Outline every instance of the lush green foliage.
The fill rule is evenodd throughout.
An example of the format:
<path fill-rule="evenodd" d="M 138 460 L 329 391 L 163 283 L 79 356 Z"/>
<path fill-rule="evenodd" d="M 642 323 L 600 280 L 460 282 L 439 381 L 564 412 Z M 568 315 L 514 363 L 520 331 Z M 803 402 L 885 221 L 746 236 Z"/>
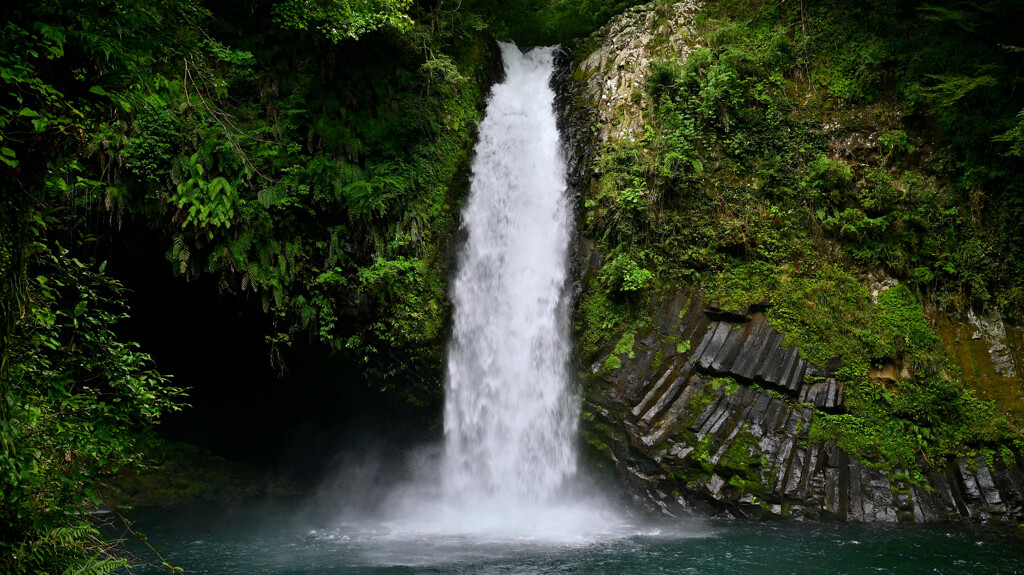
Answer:
<path fill-rule="evenodd" d="M 0 42 L 0 124 L 3 164 L 0 168 L 0 186 L 3 190 L 0 266 L 3 338 L 0 357 L 0 568 L 4 573 L 107 572 L 123 564 L 100 535 L 86 511 L 99 501 L 98 486 L 107 474 L 136 462 L 135 435 L 166 411 L 177 409 L 180 390 L 166 385 L 166 380 L 152 369 L 148 356 L 114 337 L 111 326 L 125 315 L 122 288 L 93 264 L 73 257 L 58 242 L 58 237 L 73 247 L 90 237 L 81 203 L 74 200 L 101 184 L 78 160 L 97 114 L 121 114 L 135 106 L 123 89 L 134 81 L 131 71 L 145 64 L 134 37 L 119 38 L 126 28 L 144 32 L 159 28 L 164 17 L 188 21 L 191 15 L 180 3 L 166 3 L 158 10 L 132 11 L 101 3 L 40 3 L 5 9 L 4 34 Z"/>
<path fill-rule="evenodd" d="M 642 4 L 642 0 L 484 0 L 482 8 L 486 17 L 491 24 L 491 32 L 498 39 L 511 40 L 523 46 L 565 44 L 589 34 L 604 24 L 613 16 L 635 5 Z"/>
<path fill-rule="evenodd" d="M 157 421 L 161 414 L 178 409 L 181 390 L 167 385 L 167 379 L 154 371 L 148 355 L 139 351 L 135 345 L 118 341 L 111 327 L 126 315 L 121 286 L 93 266 L 70 257 L 61 247 L 36 244 L 28 282 L 28 302 L 7 353 L 10 367 L 6 377 L 9 390 L 5 400 L 11 410 L 1 423 L 5 448 L 0 454 L 3 513 L 0 517 L 0 566 L 8 573 L 37 573 L 58 566 L 95 573 L 118 563 L 88 516 L 89 508 L 101 503 L 100 486 L 106 475 L 140 463 L 136 441 L 140 430 Z"/>
<path fill-rule="evenodd" d="M 456 223 L 460 176 L 482 97 L 483 74 L 493 58 L 480 32 L 482 20 L 468 11 L 429 12 L 407 2 L 318 3 L 323 13 L 297 12 L 293 1 L 242 9 L 234 3 L 181 0 L 150 5 L 134 2 L 42 2 L 9 9 L 0 46 L 3 203 L 2 226 L 3 366 L 0 411 L 3 471 L 2 552 L 4 572 L 101 571 L 115 565 L 103 559 L 109 551 L 80 512 L 97 500 L 96 483 L 117 468 L 136 463 L 134 434 L 174 404 L 176 390 L 148 367 L 148 357 L 113 337 L 110 326 L 122 316 L 120 287 L 77 255 L 98 235 L 114 233 L 122 220 L 137 217 L 165 236 L 173 270 L 186 276 L 215 273 L 226 292 L 255 294 L 278 323 L 279 333 L 267 337 L 275 346 L 303 333 L 362 358 L 372 379 L 421 402 L 438 396 L 446 310 L 447 241 Z M 342 27 L 324 29 L 325 18 Z"/>
<path fill-rule="evenodd" d="M 481 19 L 469 11 L 425 11 L 405 3 L 387 3 L 387 9 L 401 10 L 401 26 L 393 22 L 355 43 L 319 26 L 296 24 L 293 2 L 265 6 L 240 21 L 234 15 L 245 12 L 231 1 L 210 4 L 212 12 L 232 14 L 231 19 L 207 15 L 166 54 L 153 54 L 149 77 L 130 94 L 138 101 L 130 114 L 103 115 L 86 150 L 106 176 L 92 192 L 118 217 L 141 218 L 167 236 L 168 256 L 175 272 L 190 277 L 214 273 L 225 292 L 258 298 L 279 329 L 267 338 L 276 359 L 276 348 L 304 336 L 359 358 L 378 386 L 396 386 L 417 402 L 437 396 L 447 308 L 443 280 L 448 267 L 447 239 L 454 231 L 464 163 L 481 102 L 483 76 L 493 57 L 480 33 Z M 393 17 L 365 3 L 321 3 L 324 10 L 358 9 Z M 235 48 L 214 38 L 240 34 Z M 378 26 L 352 23 L 364 33 Z"/>
<path fill-rule="evenodd" d="M 362 35 L 384 27 L 391 27 L 399 29 L 407 28 L 413 23 L 406 13 L 412 4 L 412 0 L 358 0 L 354 2 L 347 0 L 285 0 L 275 7 L 276 19 L 283 27 L 304 30 L 313 29 L 332 41 L 337 42 L 344 39 L 357 39 Z"/>

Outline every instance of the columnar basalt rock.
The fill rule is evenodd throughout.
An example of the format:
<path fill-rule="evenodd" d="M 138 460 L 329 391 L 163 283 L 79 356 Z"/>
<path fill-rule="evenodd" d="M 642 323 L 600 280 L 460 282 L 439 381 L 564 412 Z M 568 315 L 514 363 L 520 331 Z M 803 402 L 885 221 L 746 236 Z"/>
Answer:
<path fill-rule="evenodd" d="M 636 336 L 631 360 L 626 352 L 620 355 L 620 368 L 603 373 L 602 362 L 595 363 L 585 407 L 589 420 L 586 431 L 590 445 L 598 445 L 625 479 L 637 502 L 652 510 L 675 516 L 701 510 L 750 517 L 783 516 L 868 522 L 925 522 L 963 519 L 1019 521 L 1024 514 L 1024 477 L 1019 466 L 979 458 L 957 460 L 929 475 L 925 484 L 912 484 L 907 473 L 891 473 L 869 462 L 861 462 L 836 447 L 810 441 L 809 431 L 819 413 L 844 411 L 844 384 L 835 378 L 836 365 L 819 366 L 808 363 L 795 347 L 786 347 L 784 335 L 769 326 L 762 310 L 727 313 L 707 303 L 699 290 L 662 298 L 653 329 Z M 689 341 L 691 351 L 679 354 L 677 345 L 663 342 Z M 608 343 L 605 354 L 614 354 L 616 343 Z"/>

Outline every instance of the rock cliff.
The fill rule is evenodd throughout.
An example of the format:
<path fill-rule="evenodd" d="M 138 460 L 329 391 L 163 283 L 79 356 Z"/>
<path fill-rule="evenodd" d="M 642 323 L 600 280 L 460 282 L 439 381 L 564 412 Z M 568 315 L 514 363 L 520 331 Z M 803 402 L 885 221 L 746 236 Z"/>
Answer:
<path fill-rule="evenodd" d="M 1024 518 L 1024 476 L 1020 450 L 1004 449 L 996 456 L 965 450 L 963 455 L 932 463 L 922 450 L 915 467 L 901 468 L 881 460 L 861 460 L 812 432 L 821 417 L 847 414 L 846 382 L 838 373 L 843 357 L 816 366 L 767 319 L 770 301 L 749 302 L 745 309 L 725 309 L 711 300 L 699 282 L 673 282 L 638 305 L 636 295 L 627 306 L 645 308 L 646 320 L 629 326 L 604 323 L 608 334 L 594 350 L 582 350 L 584 393 L 583 433 L 599 465 L 612 469 L 636 505 L 669 515 L 696 513 L 756 518 L 784 517 L 875 522 L 926 522 L 950 520 L 1021 522 Z M 706 44 L 695 24 L 699 1 L 655 2 L 634 8 L 615 19 L 578 47 L 564 93 L 571 97 L 563 106 L 577 152 L 571 163 L 583 205 L 597 204 L 604 151 L 622 143 L 638 143 L 649 129 L 645 84 L 655 62 L 684 63 L 691 53 Z M 996 313 L 961 317 L 930 308 L 929 317 L 946 350 L 963 370 L 963 379 L 976 388 L 1003 389 L 1005 403 L 1022 402 L 1020 330 L 1005 325 Z M 580 291 L 592 290 L 609 259 L 597 239 L 583 235 L 579 248 Z M 871 368 L 870 379 L 884 388 L 886 380 L 913 380 L 912 368 L 892 357 L 893 362 Z M 862 283 L 876 303 L 878 294 L 900 283 L 880 270 L 862 274 Z M 836 133 L 826 148 L 837 151 L 851 135 Z M 877 133 L 864 138 L 877 152 Z M 655 154 L 644 143 L 637 155 Z M 830 138 L 827 118 L 819 132 Z"/>

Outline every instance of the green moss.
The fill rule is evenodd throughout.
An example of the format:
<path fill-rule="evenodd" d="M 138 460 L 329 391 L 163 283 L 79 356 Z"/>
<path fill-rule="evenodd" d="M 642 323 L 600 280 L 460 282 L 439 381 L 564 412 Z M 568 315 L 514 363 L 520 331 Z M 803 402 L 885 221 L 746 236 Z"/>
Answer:
<path fill-rule="evenodd" d="M 795 426 L 794 434 L 795 436 L 799 436 L 803 430 L 805 423 L 806 422 L 802 419 L 798 419 Z"/>
<path fill-rule="evenodd" d="M 737 392 L 740 387 L 738 383 L 730 378 L 726 384 L 725 395 L 730 396 Z"/>
<path fill-rule="evenodd" d="M 720 466 L 730 473 L 748 476 L 753 479 L 758 479 L 754 470 L 754 465 L 760 463 L 759 457 L 761 452 L 757 449 L 758 439 L 750 432 L 748 427 L 744 426 L 738 432 L 729 448 L 720 461 Z"/>
<path fill-rule="evenodd" d="M 740 494 L 751 494 L 755 495 L 753 502 L 759 501 L 759 496 L 763 496 L 766 490 L 762 482 L 758 480 L 749 480 L 739 475 L 734 475 L 728 479 L 728 484 L 736 489 Z"/>
<path fill-rule="evenodd" d="M 696 420 L 713 402 L 716 396 L 717 392 L 728 380 L 727 378 L 718 378 L 709 381 L 704 384 L 699 392 L 691 395 L 687 402 L 687 415 L 689 420 Z"/>
<path fill-rule="evenodd" d="M 664 349 L 658 348 L 655 353 L 651 360 L 650 369 L 655 371 L 659 369 L 663 364 L 665 359 L 665 354 Z"/>
<path fill-rule="evenodd" d="M 604 436 L 610 438 L 615 438 L 617 434 L 616 433 L 615 429 L 608 424 L 599 422 L 592 425 L 591 427 L 595 432 L 599 433 Z"/>
<path fill-rule="evenodd" d="M 631 331 L 622 336 L 617 343 L 613 353 L 617 355 L 626 354 L 628 355 L 629 359 L 634 359 L 635 332 Z"/>
<path fill-rule="evenodd" d="M 933 332 L 929 321 L 926 317 L 922 305 L 906 286 L 900 285 L 882 292 L 877 298 L 876 329 L 880 334 L 883 348 L 876 352 L 888 357 L 899 358 L 907 356 L 913 360 L 916 365 L 923 365 L 929 359 L 940 353 L 938 336 Z"/>
<path fill-rule="evenodd" d="M 714 467 L 710 461 L 710 453 L 709 449 L 710 443 L 710 436 L 706 436 L 695 444 L 693 451 L 688 455 L 688 460 L 697 466 L 706 473 L 710 473 L 714 472 Z"/>
<path fill-rule="evenodd" d="M 675 433 L 673 437 L 673 442 L 687 446 L 697 446 L 698 441 L 694 432 L 684 427 Z"/>
<path fill-rule="evenodd" d="M 610 355 L 605 361 L 602 367 L 602 372 L 607 373 L 621 368 L 621 361 L 617 355 Z"/>
<path fill-rule="evenodd" d="M 858 381 L 866 378 L 872 356 L 876 355 L 880 345 L 875 324 L 875 310 L 868 291 L 850 272 L 837 265 L 820 263 L 811 268 L 789 264 L 773 268 L 755 262 L 737 266 L 722 273 L 716 280 L 711 292 L 718 301 L 741 307 L 752 301 L 771 301 L 773 305 L 767 314 L 770 324 L 786 335 L 785 345 L 799 345 L 801 356 L 818 365 L 824 365 L 836 357 L 844 358 L 841 379 Z"/>
<path fill-rule="evenodd" d="M 733 381 L 730 377 L 719 377 L 711 380 L 706 384 L 711 390 L 716 392 L 724 386 L 722 385 L 726 385 Z"/>
<path fill-rule="evenodd" d="M 629 309 L 624 305 L 611 300 L 606 290 L 602 289 L 599 283 L 595 281 L 590 281 L 581 295 L 580 301 L 575 312 L 575 319 L 577 348 L 581 356 L 587 362 L 592 361 L 601 349 L 624 325 L 628 325 L 630 318 Z"/>
<path fill-rule="evenodd" d="M 588 444 L 596 449 L 600 452 L 607 455 L 612 455 L 612 452 L 610 448 L 607 444 L 600 440 L 595 438 L 591 438 L 587 440 Z"/>
<path fill-rule="evenodd" d="M 924 480 L 917 468 L 916 460 L 921 447 L 915 438 L 908 436 L 902 422 L 897 419 L 883 420 L 873 417 L 861 417 L 849 414 L 828 414 L 818 413 L 812 421 L 809 437 L 812 442 L 823 442 L 835 444 L 852 456 L 870 466 L 882 468 L 892 472 L 898 469 L 912 469 L 914 477 Z"/>
<path fill-rule="evenodd" d="M 1016 458 L 1012 449 L 1011 449 L 1006 445 L 999 445 L 999 454 L 1002 461 L 1005 466 L 1010 467 L 1016 467 Z"/>

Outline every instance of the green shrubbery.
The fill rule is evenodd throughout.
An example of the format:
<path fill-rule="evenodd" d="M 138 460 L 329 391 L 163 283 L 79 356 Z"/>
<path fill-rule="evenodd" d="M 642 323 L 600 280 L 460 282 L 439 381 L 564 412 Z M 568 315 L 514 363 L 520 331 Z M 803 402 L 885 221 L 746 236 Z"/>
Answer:
<path fill-rule="evenodd" d="M 89 511 L 101 503 L 101 485 L 112 473 L 141 465 L 139 434 L 164 414 L 181 408 L 182 389 L 169 386 L 167 379 L 155 371 L 151 359 L 134 344 L 121 342 L 112 331 L 116 322 L 127 316 L 122 287 L 93 264 L 70 257 L 64 248 L 33 243 L 27 288 L 29 298 L 10 345 L 5 350 L 9 366 L 4 376 L 4 412 L 0 422 L 0 495 L 0 570 L 11 574 L 48 572 L 57 566 L 68 571 L 98 572 L 124 564 L 101 535 Z"/>
<path fill-rule="evenodd" d="M 522 46 L 529 46 L 563 44 L 587 35 L 605 23 L 612 17 L 635 5 L 642 4 L 644 0 L 481 0 L 480 9 L 490 24 L 491 33 L 500 40 L 511 40 Z"/>
<path fill-rule="evenodd" d="M 3 344 L 0 350 L 0 485 L 4 500 L 0 517 L 0 569 L 30 572 L 101 570 L 107 548 L 78 513 L 95 498 L 93 487 L 103 474 L 132 463 L 137 450 L 131 434 L 174 404 L 175 391 L 147 366 L 147 357 L 110 335 L 120 297 L 116 283 L 91 269 L 83 254 L 130 218 L 149 226 L 167 245 L 168 271 L 189 277 L 212 274 L 223 292 L 257 298 L 278 329 L 267 338 L 273 348 L 304 336 L 363 361 L 368 379 L 418 402 L 439 396 L 447 306 L 445 291 L 448 240 L 456 229 L 464 168 L 494 53 L 489 48 L 478 6 L 435 8 L 403 1 L 322 4 L 320 12 L 304 12 L 300 2 L 240 3 L 233 0 L 175 0 L 150 6 L 137 2 L 38 2 L 7 9 L 0 49 L 0 184 L 0 258 Z"/>

